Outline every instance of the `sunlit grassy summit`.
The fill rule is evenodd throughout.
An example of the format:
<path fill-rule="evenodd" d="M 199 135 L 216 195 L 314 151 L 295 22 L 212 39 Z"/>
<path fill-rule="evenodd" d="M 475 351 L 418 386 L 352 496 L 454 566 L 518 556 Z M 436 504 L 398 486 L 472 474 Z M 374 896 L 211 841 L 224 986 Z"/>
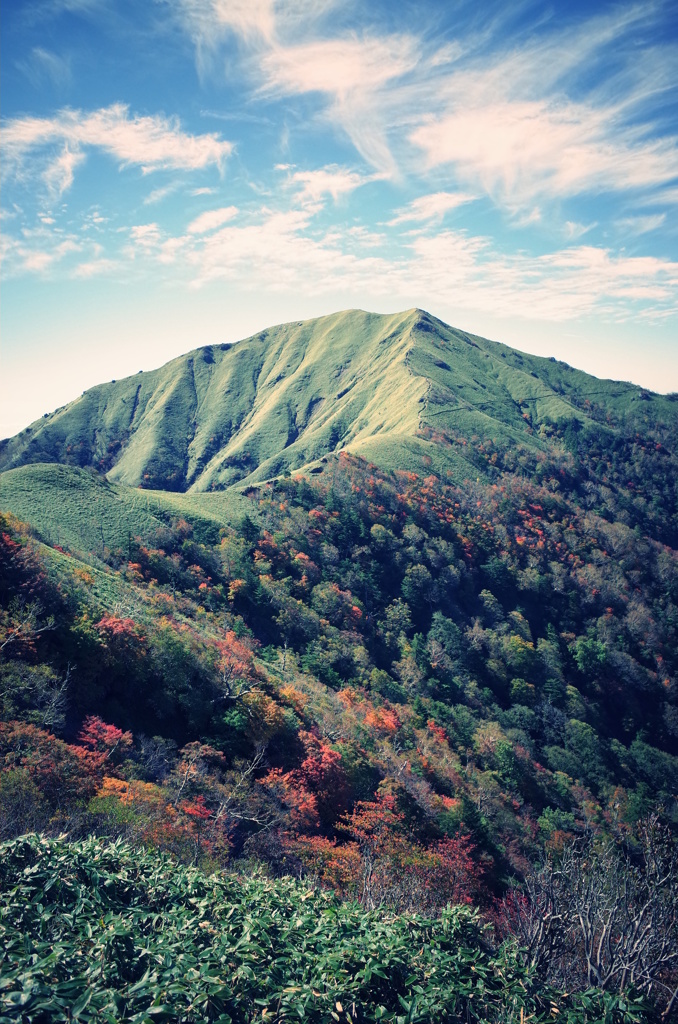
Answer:
<path fill-rule="evenodd" d="M 593 417 L 611 428 L 621 418 L 675 416 L 676 406 L 631 384 L 599 380 L 555 360 L 531 356 L 453 328 L 418 308 L 388 316 L 353 310 L 273 327 L 235 344 L 198 348 L 155 370 L 89 389 L 78 399 L 39 420 L 0 446 L 0 471 L 34 463 L 57 463 L 99 470 L 113 483 L 164 491 L 204 492 L 257 482 L 306 467 L 313 470 L 326 455 L 344 449 L 388 469 L 446 472 L 457 483 L 479 474 L 465 452 L 463 441 L 489 442 L 503 450 L 517 445 L 546 452 L 549 440 L 542 428 L 548 422 L 576 420 L 583 425 Z"/>

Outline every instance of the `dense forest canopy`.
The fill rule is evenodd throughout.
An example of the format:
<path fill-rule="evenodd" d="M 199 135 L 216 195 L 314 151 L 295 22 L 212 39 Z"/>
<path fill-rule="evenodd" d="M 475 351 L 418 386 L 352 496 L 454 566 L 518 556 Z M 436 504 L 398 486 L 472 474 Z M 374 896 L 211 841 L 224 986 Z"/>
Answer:
<path fill-rule="evenodd" d="M 569 389 L 567 416 L 546 416 L 526 397 L 519 434 L 475 433 L 429 412 L 442 395 L 440 380 L 410 440 L 423 446 L 402 460 L 369 461 L 352 450 L 325 451 L 300 471 L 248 482 L 236 492 L 165 496 L 114 485 L 94 468 L 29 465 L 3 473 L 0 529 L 0 833 L 11 858 L 39 856 L 13 841 L 25 832 L 119 840 L 165 852 L 202 868 L 304 878 L 321 902 L 329 890 L 369 912 L 441 914 L 448 905 L 476 907 L 492 930 L 486 955 L 508 936 L 518 936 L 530 953 L 525 966 L 562 990 L 636 991 L 662 1010 L 670 1006 L 678 954 L 675 843 L 678 814 L 678 423 L 671 402 L 639 399 L 631 409 Z M 535 932 L 527 907 L 543 921 L 575 920 L 576 894 L 584 882 L 598 891 L 617 950 L 641 901 L 668 943 L 661 956 L 650 943 L 632 971 L 614 962 L 593 968 L 585 933 Z M 613 913 L 606 877 L 632 895 Z M 85 842 L 70 857 L 109 857 Z M 409 332 L 432 333 L 417 310 Z M 546 383 L 565 390 L 557 363 Z M 529 1012 L 548 1012 L 546 989 Z M 482 357 L 520 362 L 481 346 Z M 459 928 L 480 928 L 470 909 Z M 408 359 L 428 357 L 415 347 Z"/>

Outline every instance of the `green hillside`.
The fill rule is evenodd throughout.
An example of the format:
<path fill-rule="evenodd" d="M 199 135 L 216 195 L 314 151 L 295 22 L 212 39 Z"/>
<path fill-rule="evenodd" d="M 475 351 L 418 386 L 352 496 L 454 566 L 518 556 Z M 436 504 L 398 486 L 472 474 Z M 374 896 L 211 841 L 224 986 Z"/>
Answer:
<path fill-rule="evenodd" d="M 56 464 L 39 463 L 20 467 L 0 474 L 0 507 L 29 523 L 46 543 L 78 551 L 93 552 L 101 556 L 102 548 L 127 550 L 130 537 L 148 538 L 177 517 L 189 517 L 197 534 L 207 540 L 216 538 L 220 526 L 239 520 L 246 511 L 251 514 L 250 503 L 236 490 L 211 494 L 189 494 L 145 490 L 112 483 L 103 476 L 90 470 Z"/>
<path fill-rule="evenodd" d="M 430 466 L 460 482 L 486 473 L 458 442 L 459 437 L 489 443 L 502 451 L 519 445 L 538 454 L 549 449 L 541 427 L 551 421 L 603 422 L 612 427 L 623 418 L 652 422 L 665 417 L 675 421 L 678 409 L 668 398 L 649 394 L 630 384 L 601 381 L 552 360 L 529 356 L 449 327 L 428 314 L 416 309 L 389 316 L 349 311 L 305 322 L 277 326 L 236 344 L 201 348 L 174 360 L 157 370 L 92 388 L 75 401 L 34 423 L 15 437 L 0 443 L 0 472 L 36 462 L 95 469 L 112 483 L 168 492 L 205 492 L 260 481 L 312 464 L 333 451 L 345 449 L 386 469 L 402 468 L 420 472 Z"/>

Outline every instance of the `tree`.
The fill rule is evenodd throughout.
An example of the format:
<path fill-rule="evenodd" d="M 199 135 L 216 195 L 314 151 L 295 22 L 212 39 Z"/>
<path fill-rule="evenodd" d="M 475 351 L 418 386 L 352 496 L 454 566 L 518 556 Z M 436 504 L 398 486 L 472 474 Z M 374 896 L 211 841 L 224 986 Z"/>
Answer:
<path fill-rule="evenodd" d="M 38 636 L 55 628 L 53 615 L 45 617 L 41 603 L 37 601 L 27 601 L 22 597 L 13 599 L 7 608 L 0 611 L 0 654 L 7 653 L 23 656 L 35 653 L 36 640 Z"/>
<path fill-rule="evenodd" d="M 88 716 L 85 720 L 77 739 L 79 744 L 92 752 L 94 761 L 102 763 L 115 757 L 116 752 L 128 749 L 132 746 L 133 738 L 131 732 L 125 732 L 113 725 L 109 725 L 97 716 Z"/>
<path fill-rule="evenodd" d="M 339 830 L 346 833 L 359 849 L 362 861 L 360 901 L 368 909 L 372 910 L 386 899 L 401 848 L 404 814 L 398 810 L 394 796 L 377 794 L 375 801 L 358 801 L 350 815 L 345 815 L 338 825 Z"/>
<path fill-rule="evenodd" d="M 638 836 L 639 850 L 636 858 L 617 841 L 596 839 L 591 834 L 565 845 L 560 862 L 550 858 L 527 878 L 524 892 L 510 894 L 503 907 L 507 928 L 517 935 L 533 968 L 570 987 L 593 987 L 612 992 L 640 991 L 653 998 L 663 1008 L 663 1018 L 669 1019 L 678 1001 L 678 846 L 668 830 L 654 814 L 641 823 Z"/>
<path fill-rule="evenodd" d="M 48 732 L 33 725 L 16 722 L 0 723 L 0 773 L 21 771 L 22 792 L 27 793 L 27 778 L 36 787 L 54 817 L 58 817 L 62 827 L 72 813 L 83 806 L 88 799 L 95 794 L 101 782 L 102 754 L 82 746 L 69 745 Z M 20 778 L 14 775 L 15 782 Z"/>

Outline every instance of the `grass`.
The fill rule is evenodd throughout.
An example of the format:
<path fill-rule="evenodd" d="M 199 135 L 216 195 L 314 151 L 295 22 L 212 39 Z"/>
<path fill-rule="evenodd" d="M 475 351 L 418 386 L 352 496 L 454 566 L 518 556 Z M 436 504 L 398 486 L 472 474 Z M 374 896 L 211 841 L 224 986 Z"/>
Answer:
<path fill-rule="evenodd" d="M 245 511 L 239 490 L 249 484 L 302 468 L 318 470 L 321 457 L 344 448 L 385 468 L 442 473 L 460 483 L 484 474 L 459 445 L 437 442 L 435 434 L 491 443 L 497 449 L 546 451 L 550 442 L 538 429 L 546 420 L 596 418 L 612 429 L 623 421 L 641 426 L 663 420 L 676 426 L 678 404 L 629 384 L 595 379 L 558 361 L 531 356 L 457 330 L 416 309 L 389 316 L 349 311 L 314 320 L 277 326 L 231 346 L 213 346 L 193 351 L 154 371 L 92 388 L 73 403 L 40 420 L 0 447 L 0 506 L 29 521 L 50 540 L 92 550 L 103 544 L 122 547 L 130 533 L 146 535 L 172 515 L 186 515 L 208 527 L 232 521 Z"/>
<path fill-rule="evenodd" d="M 147 539 L 173 519 L 183 516 L 191 521 L 196 537 L 214 540 L 220 526 L 239 521 L 246 511 L 253 515 L 252 504 L 237 491 L 202 495 L 147 491 L 115 484 L 92 472 L 68 466 L 40 464 L 25 466 L 0 474 L 0 508 L 31 524 L 41 538 L 51 545 L 57 545 L 76 552 L 93 552 L 100 555 L 103 547 L 126 550 L 131 536 Z"/>

